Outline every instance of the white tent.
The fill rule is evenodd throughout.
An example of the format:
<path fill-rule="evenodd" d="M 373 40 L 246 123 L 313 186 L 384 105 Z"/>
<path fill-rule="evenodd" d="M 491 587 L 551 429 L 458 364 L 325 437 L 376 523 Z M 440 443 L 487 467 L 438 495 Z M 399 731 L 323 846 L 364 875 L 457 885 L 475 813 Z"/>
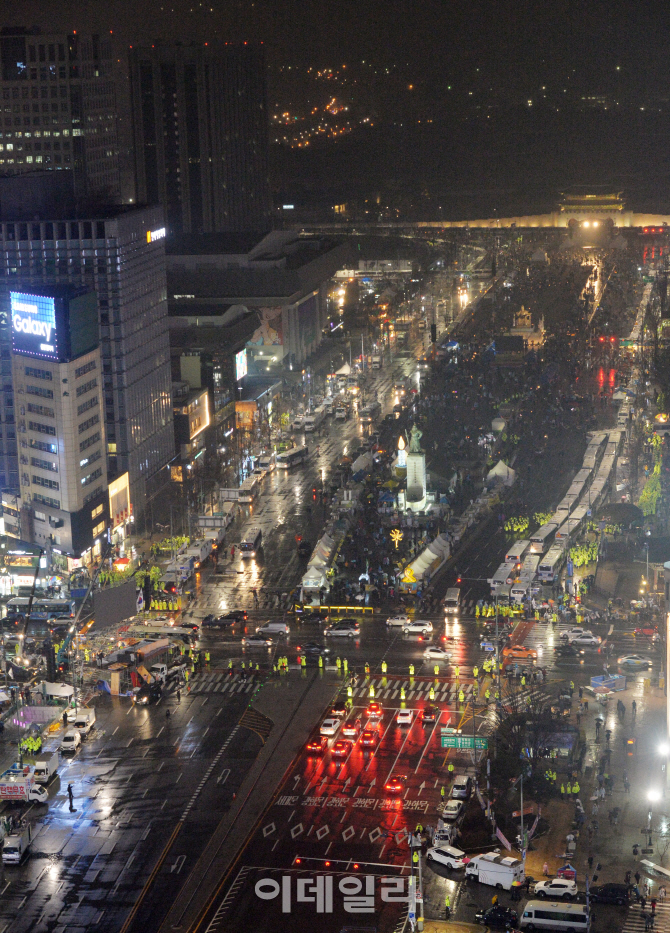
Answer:
<path fill-rule="evenodd" d="M 70 697 L 73 695 L 74 691 L 73 687 L 67 684 L 48 682 L 43 682 L 41 685 L 43 694 L 49 696 L 66 697 Z"/>
<path fill-rule="evenodd" d="M 514 482 L 516 478 L 516 473 L 501 460 L 500 460 L 487 475 L 486 484 L 497 483 L 501 483 L 506 486 L 511 486 Z"/>
<path fill-rule="evenodd" d="M 352 474 L 354 475 L 360 471 L 368 471 L 372 468 L 373 462 L 373 457 L 371 453 L 364 453 L 354 461 L 351 467 Z"/>
<path fill-rule="evenodd" d="M 418 555 L 410 565 L 412 573 L 417 581 L 423 581 L 428 572 L 431 576 L 446 562 L 450 554 L 450 545 L 446 535 L 439 535 L 422 553 Z"/>
<path fill-rule="evenodd" d="M 612 400 L 615 402 L 619 402 L 624 401 L 627 397 L 627 393 L 624 389 L 619 389 L 612 395 Z"/>
<path fill-rule="evenodd" d="M 336 375 L 350 375 L 351 369 L 350 365 L 345 363 L 341 368 L 336 371 Z"/>

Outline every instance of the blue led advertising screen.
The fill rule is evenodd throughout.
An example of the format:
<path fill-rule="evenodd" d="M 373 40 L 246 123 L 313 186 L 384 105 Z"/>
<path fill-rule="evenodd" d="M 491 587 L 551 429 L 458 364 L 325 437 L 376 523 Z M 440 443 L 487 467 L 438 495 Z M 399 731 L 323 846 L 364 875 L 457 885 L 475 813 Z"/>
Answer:
<path fill-rule="evenodd" d="M 48 359 L 58 359 L 58 352 L 55 301 L 53 297 L 33 295 L 19 292 L 10 292 L 10 299 L 12 330 L 12 348 L 14 353 L 23 353 Z"/>

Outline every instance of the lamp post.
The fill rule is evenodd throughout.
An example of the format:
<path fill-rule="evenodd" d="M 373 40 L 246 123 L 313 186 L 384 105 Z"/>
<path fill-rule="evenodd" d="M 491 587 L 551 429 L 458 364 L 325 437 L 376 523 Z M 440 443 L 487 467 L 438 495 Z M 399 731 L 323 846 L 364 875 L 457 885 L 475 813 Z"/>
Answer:
<path fill-rule="evenodd" d="M 667 774 L 667 770 L 668 758 L 670 754 L 670 745 L 668 742 L 664 742 L 659 745 L 658 750 L 662 760 L 661 766 L 662 782 L 662 795 L 664 798 L 666 794 Z"/>
<path fill-rule="evenodd" d="M 648 839 L 648 848 L 651 848 L 652 844 L 652 826 L 653 804 L 657 802 L 661 799 L 661 793 L 658 789 L 652 788 L 647 793 L 647 798 L 649 803 L 647 833 Z"/>

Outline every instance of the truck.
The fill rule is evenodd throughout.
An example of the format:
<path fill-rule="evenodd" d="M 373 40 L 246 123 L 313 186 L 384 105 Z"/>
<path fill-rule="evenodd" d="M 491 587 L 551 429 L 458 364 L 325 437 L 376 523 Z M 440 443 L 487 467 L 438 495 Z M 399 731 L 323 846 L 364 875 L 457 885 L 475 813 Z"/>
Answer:
<path fill-rule="evenodd" d="M 473 878 L 481 883 L 506 890 L 510 890 L 515 881 L 520 885 L 526 880 L 522 861 L 510 856 L 504 857 L 498 852 L 490 852 L 472 857 L 466 867 L 466 879 Z"/>
<path fill-rule="evenodd" d="M 187 666 L 183 663 L 179 662 L 172 665 L 168 665 L 164 663 L 157 663 L 150 666 L 149 672 L 155 679 L 158 683 L 166 684 L 173 680 L 182 678 Z"/>
<path fill-rule="evenodd" d="M 14 767 L 7 770 L 0 775 L 0 799 L 10 801 L 17 801 L 21 802 L 32 801 L 39 803 L 45 803 L 49 800 L 46 790 L 36 783 L 33 771 L 29 767 L 19 768 Z"/>
<path fill-rule="evenodd" d="M 382 368 L 383 360 L 383 355 L 381 350 L 374 350 L 372 354 L 372 366 L 373 370 L 378 370 Z"/>
<path fill-rule="evenodd" d="M 74 726 L 80 733 L 83 737 L 88 736 L 96 721 L 96 713 L 94 708 L 83 708 L 78 711 L 74 721 Z"/>
<path fill-rule="evenodd" d="M 50 780 L 57 772 L 59 765 L 59 756 L 58 751 L 50 751 L 44 750 L 41 754 L 39 758 L 35 763 L 34 774 L 35 781 L 41 784 L 47 784 Z"/>
<path fill-rule="evenodd" d="M 29 823 L 18 833 L 14 833 L 5 837 L 3 846 L 2 857 L 3 864 L 19 864 L 28 851 L 35 835 L 33 831 L 32 827 Z M 43 788 L 39 788 L 45 795 L 46 793 Z"/>

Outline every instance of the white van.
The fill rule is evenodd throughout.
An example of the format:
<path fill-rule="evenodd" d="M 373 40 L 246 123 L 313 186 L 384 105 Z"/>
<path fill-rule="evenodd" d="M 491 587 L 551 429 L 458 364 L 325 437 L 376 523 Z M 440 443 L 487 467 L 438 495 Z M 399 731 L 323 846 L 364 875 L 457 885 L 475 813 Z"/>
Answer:
<path fill-rule="evenodd" d="M 445 614 L 458 614 L 460 605 L 460 588 L 449 588 L 443 602 Z"/>
<path fill-rule="evenodd" d="M 525 874 L 521 860 L 511 857 L 504 857 L 498 852 L 491 852 L 472 857 L 466 867 L 466 878 L 473 877 L 481 883 L 505 890 L 510 890 L 514 881 L 520 885 L 525 882 Z"/>
<path fill-rule="evenodd" d="M 554 930 L 563 933 L 577 933 L 589 930 L 589 908 L 582 904 L 570 904 L 554 902 L 550 903 L 540 900 L 531 900 L 525 906 L 519 925 L 521 929 L 536 930 Z"/>
<path fill-rule="evenodd" d="M 288 636 L 289 632 L 289 627 L 286 622 L 276 621 L 268 621 L 256 629 L 256 633 L 262 635 L 271 634 Z"/>

